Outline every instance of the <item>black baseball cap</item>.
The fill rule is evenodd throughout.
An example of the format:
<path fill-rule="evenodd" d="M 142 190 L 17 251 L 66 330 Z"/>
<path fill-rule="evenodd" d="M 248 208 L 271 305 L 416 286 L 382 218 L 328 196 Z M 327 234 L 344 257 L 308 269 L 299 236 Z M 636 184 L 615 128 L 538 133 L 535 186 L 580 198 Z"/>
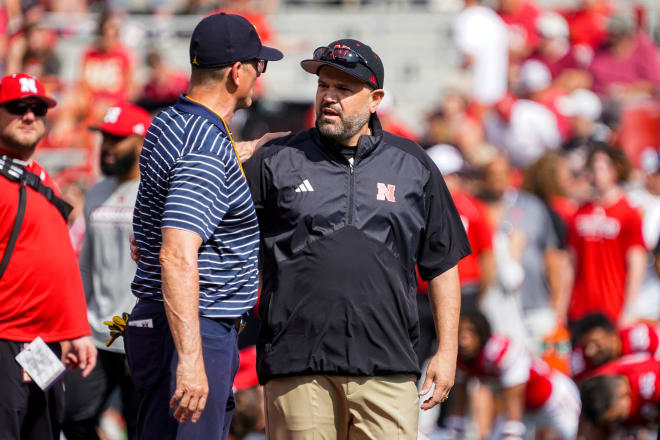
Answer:
<path fill-rule="evenodd" d="M 377 89 L 383 88 L 384 74 L 384 70 L 382 62 L 379 56 L 367 45 L 359 41 L 352 39 L 340 39 L 329 44 L 325 55 L 319 49 L 315 50 L 315 55 L 312 59 L 308 59 L 301 61 L 301 67 L 306 71 L 313 74 L 317 74 L 322 66 L 331 66 L 347 73 L 355 77 L 370 86 Z M 359 55 L 357 62 L 347 62 L 341 59 L 341 57 L 329 56 L 334 50 L 348 49 Z"/>
<path fill-rule="evenodd" d="M 222 12 L 210 15 L 199 22 L 193 31 L 190 44 L 190 61 L 192 65 L 202 68 L 214 68 L 229 65 L 238 61 L 245 61 L 253 59 L 261 59 L 271 61 L 277 61 L 283 58 L 283 53 L 276 49 L 263 46 L 255 28 L 248 20 L 241 16 Z"/>

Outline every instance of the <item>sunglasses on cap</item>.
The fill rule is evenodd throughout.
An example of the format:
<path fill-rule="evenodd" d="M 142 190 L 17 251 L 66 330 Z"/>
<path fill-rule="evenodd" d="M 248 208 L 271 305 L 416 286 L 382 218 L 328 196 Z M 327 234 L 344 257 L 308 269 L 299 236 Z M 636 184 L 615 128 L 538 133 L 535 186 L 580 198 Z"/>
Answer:
<path fill-rule="evenodd" d="M 21 116 L 25 115 L 30 110 L 35 116 L 40 117 L 45 116 L 48 110 L 48 106 L 44 103 L 40 102 L 27 102 L 18 100 L 16 101 L 12 101 L 0 104 L 0 106 L 6 109 L 8 113 L 14 115 Z"/>
<path fill-rule="evenodd" d="M 375 76 L 375 73 L 368 64 L 365 58 L 360 55 L 360 54 L 345 46 L 337 46 L 333 48 L 323 46 L 314 50 L 313 55 L 313 60 L 318 61 L 334 61 L 349 65 L 361 64 L 368 68 Z"/>

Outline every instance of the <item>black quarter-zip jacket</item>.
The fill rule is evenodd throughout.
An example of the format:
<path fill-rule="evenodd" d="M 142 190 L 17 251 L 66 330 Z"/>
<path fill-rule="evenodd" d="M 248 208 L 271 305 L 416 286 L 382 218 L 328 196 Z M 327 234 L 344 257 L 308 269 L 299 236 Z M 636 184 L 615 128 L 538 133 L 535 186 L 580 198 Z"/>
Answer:
<path fill-rule="evenodd" d="M 262 322 L 258 343 L 257 371 L 262 385 L 272 377 L 309 374 L 369 376 L 403 373 L 419 374 L 415 348 L 419 335 L 416 301 L 416 263 L 422 279 L 429 280 L 451 268 L 471 251 L 462 223 L 439 171 L 420 146 L 407 139 L 382 131 L 377 116 L 373 115 L 370 123 L 372 135 L 360 137 L 352 165 L 334 142 L 321 136 L 316 128 L 281 138 L 262 148 L 244 165 L 260 223 L 262 288 L 259 310 Z"/>

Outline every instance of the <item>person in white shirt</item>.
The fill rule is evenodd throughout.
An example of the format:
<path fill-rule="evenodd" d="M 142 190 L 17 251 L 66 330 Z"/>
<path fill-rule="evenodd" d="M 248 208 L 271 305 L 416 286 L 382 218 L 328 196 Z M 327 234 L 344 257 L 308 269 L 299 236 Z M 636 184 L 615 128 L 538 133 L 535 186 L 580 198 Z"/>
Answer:
<path fill-rule="evenodd" d="M 66 378 L 66 409 L 63 431 L 68 440 L 88 440 L 98 439 L 97 430 L 100 415 L 111 392 L 116 388 L 121 390 L 122 412 L 126 423 L 128 440 L 136 439 L 137 410 L 138 402 L 135 387 L 127 371 L 123 340 L 119 339 L 110 346 L 106 346 L 109 334 L 108 329 L 104 322 L 131 309 L 136 302 L 130 288 L 136 268 L 135 262 L 131 259 L 129 238 L 132 233 L 132 218 L 140 178 L 138 161 L 145 134 L 151 122 L 151 116 L 143 109 L 127 102 L 108 108 L 102 124 L 92 128 L 101 132 L 103 138 L 100 155 L 100 166 L 104 178 L 88 190 L 85 200 L 84 213 L 86 230 L 79 258 L 79 262 L 87 304 L 87 315 L 92 331 L 92 339 L 99 352 L 97 368 L 84 380 L 80 374 L 70 373 Z"/>
<path fill-rule="evenodd" d="M 472 70 L 472 88 L 471 93 L 474 99 L 481 104 L 487 106 L 493 105 L 503 97 L 507 89 L 508 51 L 508 33 L 506 25 L 496 13 L 490 8 L 482 5 L 480 0 L 465 0 L 465 8 L 456 18 L 453 30 L 453 37 L 455 46 L 464 57 L 465 63 Z"/>

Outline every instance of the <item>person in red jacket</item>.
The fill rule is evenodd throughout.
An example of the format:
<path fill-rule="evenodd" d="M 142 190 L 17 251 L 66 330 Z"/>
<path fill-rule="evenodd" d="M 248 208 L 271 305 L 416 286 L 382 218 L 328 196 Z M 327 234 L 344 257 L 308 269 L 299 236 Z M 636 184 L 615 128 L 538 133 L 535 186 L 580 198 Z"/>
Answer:
<path fill-rule="evenodd" d="M 574 380 L 579 381 L 591 374 L 597 368 L 623 356 L 638 353 L 653 355 L 657 353 L 660 346 L 660 337 L 658 328 L 647 323 L 642 322 L 617 330 L 612 321 L 602 314 L 598 313 L 588 315 L 575 323 L 573 330 L 573 352 L 571 356 L 571 372 Z"/>
<path fill-rule="evenodd" d="M 0 438 L 9 440 L 28 439 L 59 440 L 58 420 L 63 411 L 63 386 L 58 381 L 45 391 L 38 387 L 15 360 L 16 355 L 29 343 L 39 337 L 67 363 L 81 367 L 85 376 L 94 368 L 96 361 L 96 348 L 89 337 L 91 330 L 87 320 L 87 313 L 80 273 L 70 240 L 65 217 L 71 208 L 59 198 L 59 192 L 50 176 L 33 158 L 36 146 L 45 134 L 45 114 L 57 103 L 45 94 L 44 86 L 36 79 L 26 74 L 16 74 L 3 77 L 0 83 L 0 160 L 3 172 L 0 176 L 0 283 L 0 389 L 3 395 L 0 407 Z M 15 234 L 17 221 L 20 227 Z"/>
<path fill-rule="evenodd" d="M 583 404 L 581 418 L 580 435 L 586 440 L 604 439 L 617 430 L 646 427 L 650 425 L 657 425 L 660 420 L 658 408 L 658 403 L 660 399 L 660 361 L 646 355 L 630 355 L 608 364 L 595 371 L 593 376 L 581 383 L 579 388 Z"/>

